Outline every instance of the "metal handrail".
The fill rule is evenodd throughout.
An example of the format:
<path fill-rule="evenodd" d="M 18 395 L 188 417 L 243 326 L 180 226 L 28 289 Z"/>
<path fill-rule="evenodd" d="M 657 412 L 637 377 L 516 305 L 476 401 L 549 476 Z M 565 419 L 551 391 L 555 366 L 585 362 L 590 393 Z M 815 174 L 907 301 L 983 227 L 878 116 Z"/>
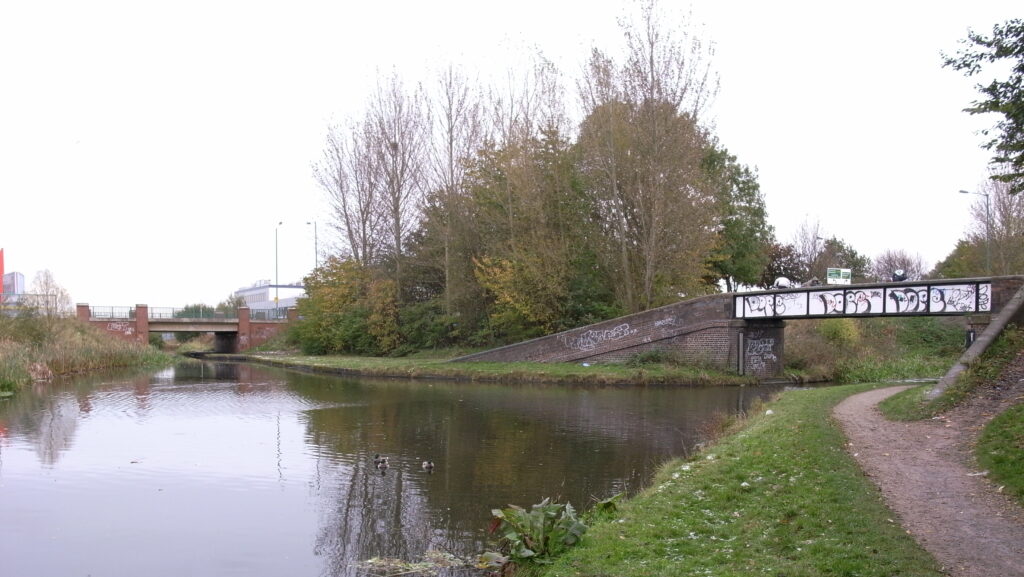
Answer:
<path fill-rule="evenodd" d="M 148 318 L 157 320 L 168 319 L 238 319 L 238 309 L 228 311 L 211 311 L 207 309 L 195 309 L 195 307 L 148 307 Z M 90 316 L 95 319 L 123 320 L 136 318 L 136 306 L 90 306 Z M 250 316 L 251 320 L 287 320 L 288 310 L 285 306 L 272 309 L 251 309 Z M 189 311 L 188 316 L 182 316 L 183 311 Z"/>

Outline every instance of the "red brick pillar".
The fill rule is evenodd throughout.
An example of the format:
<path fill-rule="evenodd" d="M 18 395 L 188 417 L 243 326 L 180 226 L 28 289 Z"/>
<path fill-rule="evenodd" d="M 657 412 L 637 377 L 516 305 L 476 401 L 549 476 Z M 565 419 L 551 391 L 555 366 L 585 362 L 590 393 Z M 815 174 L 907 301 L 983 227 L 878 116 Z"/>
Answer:
<path fill-rule="evenodd" d="M 287 309 L 287 319 L 289 323 L 292 323 L 298 320 L 298 311 L 297 307 L 291 307 Z"/>
<path fill-rule="evenodd" d="M 250 336 L 251 328 L 250 321 L 251 313 L 250 308 L 246 306 L 242 306 L 237 309 L 238 313 L 238 334 L 236 342 L 236 352 L 248 349 L 250 345 Z"/>
<path fill-rule="evenodd" d="M 148 343 L 149 333 L 149 328 L 148 305 L 144 304 L 137 304 L 135 308 L 135 314 L 136 328 L 135 341 L 142 343 Z"/>
<path fill-rule="evenodd" d="M 84 303 L 77 303 L 76 306 L 76 315 L 77 319 L 84 322 L 88 322 L 90 319 L 91 313 L 89 305 Z"/>

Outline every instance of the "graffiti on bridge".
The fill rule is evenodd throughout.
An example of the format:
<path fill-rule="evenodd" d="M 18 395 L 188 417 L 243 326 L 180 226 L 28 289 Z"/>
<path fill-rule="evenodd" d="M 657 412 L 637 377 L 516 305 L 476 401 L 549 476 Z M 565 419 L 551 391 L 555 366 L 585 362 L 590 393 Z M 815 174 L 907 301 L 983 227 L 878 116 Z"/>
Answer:
<path fill-rule="evenodd" d="M 736 318 L 757 318 L 819 316 L 851 316 L 889 314 L 895 315 L 916 314 L 960 314 L 991 311 L 991 283 L 966 283 L 960 284 L 854 288 L 814 290 L 782 293 L 738 296 L 735 300 Z"/>
<path fill-rule="evenodd" d="M 887 291 L 888 301 L 887 310 L 891 310 L 895 312 L 909 313 L 916 312 L 928 312 L 928 292 L 926 287 L 908 287 L 899 289 L 891 289 Z"/>
<path fill-rule="evenodd" d="M 560 335 L 559 338 L 567 348 L 578 351 L 589 351 L 593 350 L 598 346 L 606 342 L 619 340 L 635 334 L 639 331 L 635 329 L 631 329 L 629 323 L 624 323 L 610 329 L 598 330 L 589 330 L 574 337 L 567 335 Z"/>
<path fill-rule="evenodd" d="M 109 322 L 107 325 L 107 331 L 121 333 L 127 336 L 133 335 L 135 331 L 134 323 L 126 322 Z"/>
<path fill-rule="evenodd" d="M 821 315 L 850 315 L 869 314 L 873 312 L 883 312 L 883 298 L 881 289 L 868 289 L 864 290 L 840 290 L 811 292 L 811 301 L 810 314 Z"/>
<path fill-rule="evenodd" d="M 775 339 L 767 338 L 766 339 L 747 340 L 746 363 L 748 369 L 756 372 L 765 370 L 778 361 L 774 351 Z"/>
<path fill-rule="evenodd" d="M 743 306 L 748 317 L 802 316 L 807 314 L 805 293 L 785 293 L 773 295 L 755 295 L 743 297 Z"/>

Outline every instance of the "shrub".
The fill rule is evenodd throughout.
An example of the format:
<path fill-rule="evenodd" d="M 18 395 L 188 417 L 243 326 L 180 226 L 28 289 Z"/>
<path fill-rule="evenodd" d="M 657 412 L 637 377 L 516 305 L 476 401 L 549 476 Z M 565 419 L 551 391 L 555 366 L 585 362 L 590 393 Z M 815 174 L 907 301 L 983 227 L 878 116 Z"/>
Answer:
<path fill-rule="evenodd" d="M 829 343 L 833 345 L 846 348 L 853 347 L 859 344 L 861 338 L 859 329 L 856 323 L 853 319 L 845 318 L 836 318 L 834 319 L 826 319 L 821 322 L 818 329 L 821 336 Z"/>
<path fill-rule="evenodd" d="M 658 364 L 670 361 L 670 355 L 664 351 L 658 350 L 650 350 L 641 352 L 635 354 L 628 359 L 625 364 L 630 367 L 637 368 L 650 364 Z"/>

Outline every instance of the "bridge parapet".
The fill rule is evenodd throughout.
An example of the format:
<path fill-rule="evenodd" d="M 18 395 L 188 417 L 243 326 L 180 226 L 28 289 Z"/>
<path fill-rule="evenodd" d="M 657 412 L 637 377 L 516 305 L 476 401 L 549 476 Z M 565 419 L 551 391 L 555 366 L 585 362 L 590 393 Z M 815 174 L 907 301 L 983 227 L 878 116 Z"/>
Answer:
<path fill-rule="evenodd" d="M 81 303 L 76 305 L 76 315 L 79 320 L 97 327 L 122 339 L 144 344 L 148 342 L 149 332 L 196 332 L 213 333 L 215 337 L 215 351 L 224 353 L 237 352 L 258 346 L 274 337 L 297 319 L 297 308 L 288 308 L 286 318 L 252 319 L 249 307 L 239 307 L 236 315 L 200 318 L 175 318 L 169 312 L 175 309 L 165 308 L 154 310 L 142 303 L 133 307 L 91 307 L 87 304 Z"/>

